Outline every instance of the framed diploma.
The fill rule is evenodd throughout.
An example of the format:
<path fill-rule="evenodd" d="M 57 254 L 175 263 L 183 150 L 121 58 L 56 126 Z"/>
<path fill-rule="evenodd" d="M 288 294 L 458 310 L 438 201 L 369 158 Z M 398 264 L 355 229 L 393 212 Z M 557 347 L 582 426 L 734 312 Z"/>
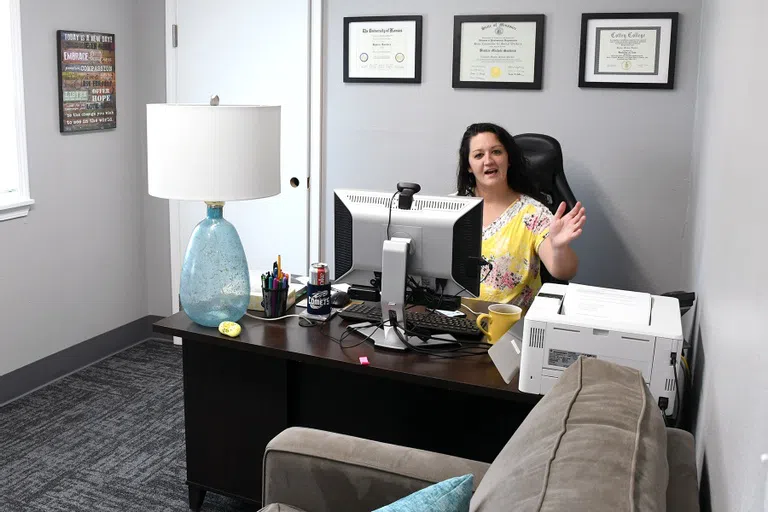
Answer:
<path fill-rule="evenodd" d="M 472 15 L 472 16 L 454 16 L 453 51 L 453 88 L 542 89 L 542 77 L 545 15 Z"/>
<path fill-rule="evenodd" d="M 582 14 L 582 21 L 579 78 L 579 87 L 666 89 L 673 89 L 676 49 L 678 12 L 664 12 L 662 13 L 626 13 L 614 14 L 600 13 Z"/>
<path fill-rule="evenodd" d="M 422 21 L 422 16 L 378 16 L 374 17 L 344 17 L 344 49 L 343 64 L 344 82 L 373 83 L 421 83 Z"/>

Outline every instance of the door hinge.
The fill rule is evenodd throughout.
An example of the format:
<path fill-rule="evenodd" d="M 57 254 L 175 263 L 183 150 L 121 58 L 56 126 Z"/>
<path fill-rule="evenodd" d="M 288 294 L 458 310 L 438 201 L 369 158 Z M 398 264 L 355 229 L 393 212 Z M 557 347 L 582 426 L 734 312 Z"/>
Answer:
<path fill-rule="evenodd" d="M 172 28 L 172 47 L 174 48 L 178 47 L 178 25 L 173 23 Z"/>
<path fill-rule="evenodd" d="M 310 187 L 310 177 L 307 177 L 307 189 L 311 188 Z"/>

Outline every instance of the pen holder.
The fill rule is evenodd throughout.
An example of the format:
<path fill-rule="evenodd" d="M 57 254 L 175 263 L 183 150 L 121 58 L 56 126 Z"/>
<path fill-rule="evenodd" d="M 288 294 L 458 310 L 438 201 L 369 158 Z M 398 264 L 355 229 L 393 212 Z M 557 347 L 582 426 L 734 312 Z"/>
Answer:
<path fill-rule="evenodd" d="M 286 311 L 286 307 L 289 290 L 288 288 L 278 289 L 272 289 L 262 288 L 262 304 L 264 311 L 265 318 L 276 318 L 285 315 Z"/>
<path fill-rule="evenodd" d="M 307 313 L 313 315 L 330 315 L 331 311 L 330 294 L 331 296 L 331 284 L 319 285 L 307 284 Z"/>

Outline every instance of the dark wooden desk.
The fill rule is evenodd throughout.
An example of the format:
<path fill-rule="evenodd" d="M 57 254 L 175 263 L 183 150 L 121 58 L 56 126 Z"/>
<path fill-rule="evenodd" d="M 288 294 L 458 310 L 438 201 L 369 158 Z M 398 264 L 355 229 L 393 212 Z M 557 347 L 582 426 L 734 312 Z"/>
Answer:
<path fill-rule="evenodd" d="M 260 504 L 262 488 L 262 459 L 267 442 L 288 426 L 310 427 L 489 462 L 493 460 L 540 397 L 519 392 L 516 380 L 506 385 L 487 355 L 448 360 L 418 354 L 375 349 L 370 343 L 343 349 L 326 334 L 339 338 L 347 325 L 337 316 L 326 327 L 301 327 L 296 318 L 275 322 L 265 322 L 245 317 L 240 322 L 244 330 L 236 340 L 219 334 L 217 330 L 196 325 L 182 312 L 154 323 L 154 331 L 182 337 L 187 470 L 190 508 L 199 510 L 207 490 Z M 363 339 L 354 333 L 344 340 L 345 347 Z M 371 365 L 361 366 L 358 356 L 368 356 Z"/>

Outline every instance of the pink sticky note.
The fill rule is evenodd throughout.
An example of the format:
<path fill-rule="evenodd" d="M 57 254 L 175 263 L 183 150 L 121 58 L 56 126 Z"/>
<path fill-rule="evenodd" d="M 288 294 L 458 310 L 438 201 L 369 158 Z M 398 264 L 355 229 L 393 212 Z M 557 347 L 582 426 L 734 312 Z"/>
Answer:
<path fill-rule="evenodd" d="M 369 365 L 369 361 L 367 357 L 365 356 L 360 356 L 359 359 L 361 365 L 365 365 L 365 366 Z"/>

